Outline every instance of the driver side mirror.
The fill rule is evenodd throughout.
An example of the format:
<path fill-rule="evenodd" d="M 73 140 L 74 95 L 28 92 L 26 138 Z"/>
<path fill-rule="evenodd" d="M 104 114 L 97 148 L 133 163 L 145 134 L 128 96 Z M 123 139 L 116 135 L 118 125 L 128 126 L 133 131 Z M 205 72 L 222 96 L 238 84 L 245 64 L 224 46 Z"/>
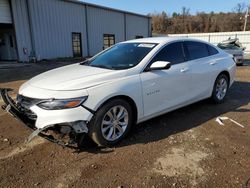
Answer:
<path fill-rule="evenodd" d="M 149 70 L 164 70 L 165 69 L 166 70 L 170 68 L 171 67 L 171 63 L 166 61 L 157 61 L 153 63 L 152 63 Z"/>

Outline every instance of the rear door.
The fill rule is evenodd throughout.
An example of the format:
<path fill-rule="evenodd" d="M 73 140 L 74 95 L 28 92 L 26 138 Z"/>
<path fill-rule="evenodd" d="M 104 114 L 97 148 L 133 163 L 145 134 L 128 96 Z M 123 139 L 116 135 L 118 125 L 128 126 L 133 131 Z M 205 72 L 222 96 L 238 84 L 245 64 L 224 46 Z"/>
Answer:
<path fill-rule="evenodd" d="M 215 56 L 218 52 L 216 49 L 211 46 L 201 42 L 191 41 L 185 41 L 184 43 L 184 47 L 186 55 L 188 59 L 187 63 L 188 63 L 190 69 L 190 73 L 192 76 L 192 80 L 190 83 L 190 95 L 192 96 L 192 100 L 198 100 L 208 95 L 209 95 L 212 85 L 213 87 L 216 72 L 217 68 L 216 67 L 218 62 Z"/>

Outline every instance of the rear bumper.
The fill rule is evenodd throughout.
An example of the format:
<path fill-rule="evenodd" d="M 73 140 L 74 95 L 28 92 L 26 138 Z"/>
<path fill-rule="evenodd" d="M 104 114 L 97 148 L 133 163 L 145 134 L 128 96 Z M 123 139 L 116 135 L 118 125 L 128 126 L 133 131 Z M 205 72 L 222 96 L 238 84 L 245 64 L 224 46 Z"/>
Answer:
<path fill-rule="evenodd" d="M 35 106 L 31 107 L 31 111 L 33 111 L 37 116 L 36 120 L 29 118 L 29 115 L 24 112 L 9 95 L 10 92 L 12 92 L 12 89 L 8 89 L 4 88 L 5 89 L 0 89 L 0 95 L 2 99 L 5 104 L 2 107 L 2 109 L 8 112 L 12 116 L 22 122 L 25 126 L 34 131 L 30 136 L 29 139 L 30 140 L 37 135 L 46 139 L 54 143 L 56 143 L 62 146 L 71 147 L 75 147 L 75 142 L 71 146 L 68 141 L 67 143 L 60 139 L 56 139 L 53 135 L 47 134 L 47 131 L 53 130 L 54 126 L 69 124 L 67 125 L 72 128 L 72 130 L 75 134 L 75 135 L 84 133 L 88 132 L 86 124 L 87 119 L 92 117 L 91 113 L 82 107 L 78 107 L 82 109 L 82 111 L 76 109 L 72 110 L 61 110 L 58 114 L 58 111 L 49 111 L 43 110 Z M 72 140 L 69 142 L 73 143 Z M 86 112 L 84 114 L 81 112 Z"/>

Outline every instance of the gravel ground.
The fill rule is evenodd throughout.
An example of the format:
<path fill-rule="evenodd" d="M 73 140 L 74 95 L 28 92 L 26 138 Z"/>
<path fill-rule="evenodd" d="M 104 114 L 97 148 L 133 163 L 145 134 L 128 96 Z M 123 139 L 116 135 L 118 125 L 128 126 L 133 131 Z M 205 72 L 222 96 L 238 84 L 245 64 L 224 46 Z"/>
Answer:
<path fill-rule="evenodd" d="M 40 138 L 35 139 L 28 145 L 25 140 L 31 132 L 14 119 L 0 110 L 0 187 L 125 187 L 212 187 L 234 187 L 250 188 L 250 69 L 250 64 L 237 68 L 237 78 L 229 93 L 225 102 L 219 105 L 215 105 L 206 100 L 158 117 L 134 127 L 130 135 L 120 144 L 115 148 L 100 148 L 88 142 L 85 149 L 79 152 L 69 149 L 65 149 Z M 0 68 L 0 87 L 9 87 L 17 89 L 24 81 L 39 73 L 63 65 L 60 63 L 40 63 L 21 67 L 7 66 Z M 227 116 L 244 125 L 244 129 L 229 121 L 225 121 L 224 127 L 214 121 L 219 116 Z"/>

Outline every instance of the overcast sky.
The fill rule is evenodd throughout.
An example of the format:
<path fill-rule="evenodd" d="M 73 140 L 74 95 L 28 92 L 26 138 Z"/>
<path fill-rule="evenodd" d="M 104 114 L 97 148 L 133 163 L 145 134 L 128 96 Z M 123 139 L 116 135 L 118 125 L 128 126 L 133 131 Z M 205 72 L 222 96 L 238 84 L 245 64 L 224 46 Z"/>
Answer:
<path fill-rule="evenodd" d="M 124 10 L 138 13 L 143 14 L 153 13 L 154 11 L 159 12 L 165 11 L 169 14 L 172 14 L 174 12 L 181 12 L 182 7 L 184 6 L 188 8 L 190 8 L 190 13 L 194 14 L 198 11 L 212 12 L 210 11 L 218 12 L 222 11 L 223 12 L 227 12 L 231 11 L 234 6 L 238 3 L 242 3 L 243 2 L 247 4 L 250 4 L 250 0 L 236 1 L 238 0 L 81 0 L 87 2 L 101 5 Z"/>

